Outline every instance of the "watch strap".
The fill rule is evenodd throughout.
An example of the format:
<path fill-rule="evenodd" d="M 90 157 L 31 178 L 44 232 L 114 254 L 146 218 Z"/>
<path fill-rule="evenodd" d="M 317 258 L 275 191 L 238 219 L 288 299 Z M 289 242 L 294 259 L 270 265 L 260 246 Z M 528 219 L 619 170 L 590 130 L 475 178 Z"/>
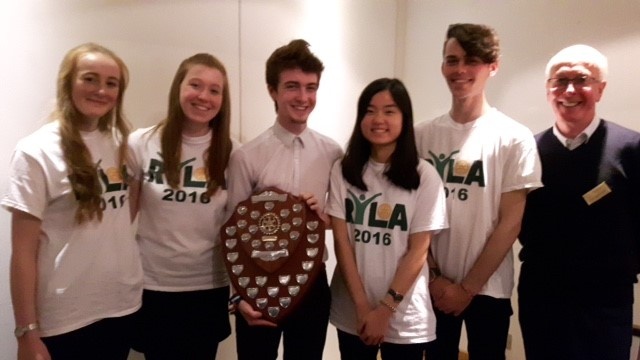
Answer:
<path fill-rule="evenodd" d="M 397 303 L 401 302 L 403 300 L 404 296 L 393 289 L 391 288 L 389 288 L 387 292 L 393 299 L 394 302 Z"/>

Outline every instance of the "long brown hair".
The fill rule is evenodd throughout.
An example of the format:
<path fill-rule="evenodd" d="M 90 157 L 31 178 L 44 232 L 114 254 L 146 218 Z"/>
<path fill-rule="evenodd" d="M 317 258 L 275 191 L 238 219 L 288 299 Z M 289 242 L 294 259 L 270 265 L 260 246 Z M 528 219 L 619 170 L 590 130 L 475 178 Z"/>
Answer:
<path fill-rule="evenodd" d="M 71 94 L 74 81 L 77 74 L 77 65 L 80 58 L 84 55 L 91 53 L 98 53 L 106 55 L 116 62 L 120 70 L 120 80 L 116 105 L 107 113 L 99 119 L 98 128 L 101 132 L 108 132 L 119 141 L 118 162 L 120 170 L 124 167 L 127 151 L 127 140 L 130 130 L 129 126 L 123 115 L 122 104 L 129 77 L 128 70 L 122 59 L 110 50 L 100 45 L 93 43 L 86 43 L 69 50 L 60 65 L 57 82 L 57 102 L 52 117 L 58 120 L 60 125 L 61 146 L 65 162 L 68 169 L 70 183 L 78 204 L 75 216 L 76 222 L 81 223 L 95 218 L 102 220 L 101 202 L 102 198 L 102 188 L 97 171 L 89 151 L 80 134 L 79 126 L 84 118 L 73 103 Z"/>
<path fill-rule="evenodd" d="M 180 87 L 188 72 L 194 65 L 200 65 L 219 70 L 224 78 L 224 84 L 222 92 L 222 105 L 216 116 L 209 121 L 209 126 L 212 130 L 212 134 L 210 146 L 203 155 L 208 177 L 207 190 L 207 196 L 213 195 L 219 187 L 227 188 L 224 173 L 228 163 L 232 147 L 230 136 L 230 114 L 231 110 L 228 79 L 226 70 L 222 62 L 212 55 L 204 53 L 198 53 L 182 61 L 173 79 L 169 95 L 168 115 L 158 126 L 156 130 L 161 129 L 161 140 L 162 156 L 164 164 L 164 173 L 168 183 L 173 189 L 178 188 L 180 181 L 180 169 L 182 132 L 186 117 L 180 103 Z"/>

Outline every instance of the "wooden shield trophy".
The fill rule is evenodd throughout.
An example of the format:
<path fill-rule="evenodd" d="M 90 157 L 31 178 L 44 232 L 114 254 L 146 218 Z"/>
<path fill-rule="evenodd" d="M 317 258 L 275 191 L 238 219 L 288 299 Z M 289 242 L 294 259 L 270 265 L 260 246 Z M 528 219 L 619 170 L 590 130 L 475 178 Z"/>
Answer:
<path fill-rule="evenodd" d="M 238 204 L 230 217 L 221 229 L 224 259 L 230 279 L 236 290 L 255 310 L 262 312 L 264 319 L 277 323 L 281 322 L 291 313 L 304 297 L 323 265 L 325 227 L 323 222 L 316 213 L 309 208 L 304 201 L 299 198 L 275 188 L 270 188 L 253 195 L 248 199 Z"/>

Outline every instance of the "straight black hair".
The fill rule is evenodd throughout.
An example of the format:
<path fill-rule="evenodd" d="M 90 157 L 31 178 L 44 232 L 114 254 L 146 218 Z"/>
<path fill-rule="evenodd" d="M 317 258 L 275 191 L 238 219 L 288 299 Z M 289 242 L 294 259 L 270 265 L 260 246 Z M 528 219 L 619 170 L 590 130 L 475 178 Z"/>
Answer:
<path fill-rule="evenodd" d="M 360 96 L 358 102 L 356 122 L 344 157 L 341 162 L 343 177 L 352 185 L 366 192 L 367 187 L 362 178 L 364 168 L 371 154 L 371 144 L 363 135 L 360 127 L 373 97 L 379 92 L 388 91 L 402 114 L 402 130 L 396 142 L 396 146 L 384 175 L 395 185 L 408 190 L 413 190 L 418 188 L 420 181 L 420 176 L 417 170 L 418 157 L 414 134 L 412 105 L 410 97 L 403 83 L 399 79 L 382 78 L 373 81 L 365 87 Z"/>

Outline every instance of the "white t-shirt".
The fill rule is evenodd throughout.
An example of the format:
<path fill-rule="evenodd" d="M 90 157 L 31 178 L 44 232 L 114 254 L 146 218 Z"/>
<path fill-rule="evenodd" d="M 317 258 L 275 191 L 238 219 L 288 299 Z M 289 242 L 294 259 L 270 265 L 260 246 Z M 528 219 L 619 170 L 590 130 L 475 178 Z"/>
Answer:
<path fill-rule="evenodd" d="M 53 336 L 73 331 L 104 318 L 122 316 L 135 312 L 141 306 L 142 276 L 139 254 L 130 219 L 127 186 L 123 182 L 117 159 L 117 146 L 111 135 L 96 131 L 81 134 L 97 167 L 103 188 L 103 218 L 101 222 L 95 219 L 78 225 L 75 219 L 77 203 L 69 182 L 67 167 L 64 161 L 60 144 L 59 123 L 53 122 L 44 126 L 18 143 L 12 158 L 8 192 L 1 201 L 2 206 L 31 214 L 42 221 L 38 253 L 37 302 L 38 320 L 42 336 Z"/>
<path fill-rule="evenodd" d="M 206 195 L 208 178 L 205 168 L 203 154 L 209 149 L 212 133 L 199 137 L 182 137 L 180 185 L 177 189 L 173 189 L 167 184 L 163 169 L 163 161 L 161 155 L 160 131 L 153 131 L 154 127 L 137 130 L 131 134 L 129 142 L 133 159 L 132 166 L 137 182 L 142 179 L 139 203 L 139 220 L 137 238 L 140 247 L 144 274 L 144 288 L 159 291 L 192 291 L 216 288 L 228 285 L 228 280 L 222 257 L 219 230 L 226 219 L 227 190 L 220 188 L 210 198 Z"/>
<path fill-rule="evenodd" d="M 437 235 L 432 244 L 432 251 L 443 276 L 459 283 L 475 263 L 497 223 L 499 206 L 502 193 L 523 189 L 541 188 L 541 167 L 534 138 L 530 130 L 492 107 L 489 112 L 471 123 L 457 124 L 447 113 L 429 122 L 420 123 L 416 127 L 416 140 L 420 156 L 433 164 L 443 180 L 447 197 L 450 228 Z M 513 253 L 510 251 L 479 293 L 497 298 L 510 298 L 514 284 Z"/>
<path fill-rule="evenodd" d="M 346 220 L 350 242 L 354 250 L 358 271 L 371 305 L 375 307 L 385 295 L 394 277 L 401 257 L 406 253 L 410 234 L 426 231 L 437 231 L 447 227 L 445 199 L 442 183 L 435 169 L 423 160 L 419 162 L 420 185 L 418 189 L 409 191 L 392 184 L 383 174 L 386 165 L 370 161 L 365 166 L 363 179 L 369 191 L 364 192 L 346 181 L 342 174 L 340 160 L 333 166 L 331 176 L 331 190 L 327 210 L 328 215 Z M 426 262 L 419 275 L 392 317 L 385 335 L 385 342 L 404 344 L 429 342 L 435 339 L 435 320 L 428 289 L 428 267 Z M 337 267 L 331 283 L 332 301 L 330 320 L 337 328 L 353 335 L 357 335 L 357 323 L 355 307 L 341 273 Z"/>

